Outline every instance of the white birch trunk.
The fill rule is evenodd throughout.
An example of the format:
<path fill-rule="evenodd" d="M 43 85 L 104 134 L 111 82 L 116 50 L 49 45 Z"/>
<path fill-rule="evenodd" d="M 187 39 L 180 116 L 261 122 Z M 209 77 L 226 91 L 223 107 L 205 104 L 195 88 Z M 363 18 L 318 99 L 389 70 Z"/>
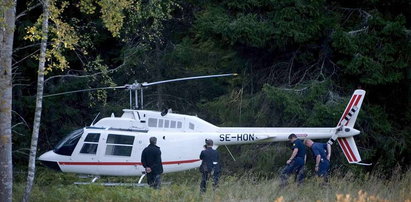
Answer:
<path fill-rule="evenodd" d="M 26 202 L 29 201 L 30 196 L 34 180 L 35 174 L 35 166 L 37 147 L 41 117 L 42 109 L 43 92 L 44 82 L 44 74 L 45 68 L 46 54 L 48 35 L 49 6 L 49 0 L 43 0 L 43 12 L 42 33 L 42 37 L 40 47 L 40 51 L 38 71 L 37 89 L 36 102 L 35 114 L 34 118 L 32 135 L 30 151 L 28 169 L 27 183 L 22 201 Z"/>
<path fill-rule="evenodd" d="M 2 0 L 1 4 L 2 4 L 0 13 L 2 21 L 0 25 L 1 28 L 0 33 L 0 86 L 0 201 L 5 202 L 12 202 L 12 187 L 13 183 L 12 178 L 12 141 L 11 126 L 12 94 L 12 57 L 14 36 L 16 7 L 16 0 Z"/>

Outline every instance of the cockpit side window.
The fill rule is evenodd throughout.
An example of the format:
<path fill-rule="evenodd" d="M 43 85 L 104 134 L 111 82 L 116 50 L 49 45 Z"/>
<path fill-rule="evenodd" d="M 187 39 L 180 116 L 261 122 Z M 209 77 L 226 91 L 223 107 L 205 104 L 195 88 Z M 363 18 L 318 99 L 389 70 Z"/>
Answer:
<path fill-rule="evenodd" d="M 100 133 L 89 133 L 84 141 L 87 142 L 97 142 L 99 141 Z"/>
<path fill-rule="evenodd" d="M 62 140 L 58 143 L 54 150 L 55 153 L 62 155 L 71 156 L 80 138 L 83 133 L 83 129 L 79 129 L 74 131 L 69 134 Z"/>
<path fill-rule="evenodd" d="M 98 145 L 99 144 L 93 144 L 85 143 L 82 148 L 80 152 L 80 153 L 85 154 L 96 154 L 97 149 Z"/>

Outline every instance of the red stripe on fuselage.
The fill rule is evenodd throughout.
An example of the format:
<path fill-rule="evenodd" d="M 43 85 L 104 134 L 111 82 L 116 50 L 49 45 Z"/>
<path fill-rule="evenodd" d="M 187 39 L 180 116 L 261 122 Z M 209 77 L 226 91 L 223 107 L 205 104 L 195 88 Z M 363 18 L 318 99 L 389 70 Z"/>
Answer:
<path fill-rule="evenodd" d="M 197 161 L 200 161 L 200 159 L 196 159 L 192 160 L 188 160 L 180 161 L 176 161 L 162 162 L 163 165 L 179 164 L 186 163 L 193 163 Z"/>
<path fill-rule="evenodd" d="M 353 104 L 357 97 L 357 95 L 354 95 L 352 99 L 351 98 L 350 102 L 343 115 L 341 118 L 340 123 L 339 121 L 338 125 L 339 127 L 341 123 L 349 112 L 350 111 Z"/>
<path fill-rule="evenodd" d="M 357 160 L 354 154 L 353 153 L 353 152 L 347 140 L 345 139 L 347 138 L 342 138 L 342 139 L 345 143 L 348 149 L 348 150 L 350 153 L 354 161 L 358 161 Z"/>
<path fill-rule="evenodd" d="M 60 166 L 61 165 L 142 165 L 142 163 L 138 162 L 58 162 Z"/>
<path fill-rule="evenodd" d="M 124 166 L 131 165 L 142 165 L 142 163 L 140 162 L 58 162 L 59 165 L 111 165 L 109 166 L 114 165 Z M 187 163 L 193 163 L 201 160 L 199 159 L 194 159 L 192 160 L 174 161 L 162 162 L 163 165 L 182 164 Z"/>
<path fill-rule="evenodd" d="M 346 147 L 345 146 L 344 142 L 341 140 L 343 138 L 338 138 L 337 140 L 342 148 L 345 155 L 348 159 L 350 163 L 352 160 L 352 159 L 349 152 L 348 152 Z"/>

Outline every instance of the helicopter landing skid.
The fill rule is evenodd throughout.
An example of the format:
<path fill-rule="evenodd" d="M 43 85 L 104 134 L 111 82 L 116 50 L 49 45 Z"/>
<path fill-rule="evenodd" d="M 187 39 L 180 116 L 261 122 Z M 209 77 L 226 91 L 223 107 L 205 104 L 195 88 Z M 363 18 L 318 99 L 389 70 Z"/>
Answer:
<path fill-rule="evenodd" d="M 124 186 L 137 187 L 141 187 L 148 186 L 148 184 L 144 183 L 113 183 L 109 182 L 103 183 L 84 182 L 74 182 L 75 185 L 88 185 L 92 184 L 106 186 Z"/>
<path fill-rule="evenodd" d="M 138 184 L 142 184 L 141 183 L 143 179 L 146 175 L 144 172 L 143 175 L 139 178 L 138 183 Z"/>
<path fill-rule="evenodd" d="M 94 176 L 94 178 L 89 182 L 74 182 L 75 185 L 88 185 L 92 184 L 106 186 L 123 186 L 140 187 L 144 187 L 149 185 L 146 183 L 141 183 L 144 178 L 146 175 L 146 173 L 142 173 L 144 174 L 139 178 L 138 183 L 116 183 L 108 182 L 100 183 L 96 183 L 97 180 L 100 179 L 100 176 Z M 164 185 L 168 185 L 172 183 L 170 182 L 163 182 L 160 184 Z M 83 178 L 85 178 L 85 176 L 80 176 Z M 91 176 L 86 176 L 89 177 Z"/>
<path fill-rule="evenodd" d="M 150 186 L 146 183 L 110 183 L 112 182 L 101 183 L 83 182 L 74 182 L 75 185 L 89 185 L 91 184 L 105 186 L 121 186 L 138 187 L 143 187 Z M 169 185 L 172 183 L 170 182 L 162 182 L 161 185 Z"/>
<path fill-rule="evenodd" d="M 100 180 L 100 176 L 96 176 L 92 179 L 91 183 L 95 183 L 99 178 Z"/>

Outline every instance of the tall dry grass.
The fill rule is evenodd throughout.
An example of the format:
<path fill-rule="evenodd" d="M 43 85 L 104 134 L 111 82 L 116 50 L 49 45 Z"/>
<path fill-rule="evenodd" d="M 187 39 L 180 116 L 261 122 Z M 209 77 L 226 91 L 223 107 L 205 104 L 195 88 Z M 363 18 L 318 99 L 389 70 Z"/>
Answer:
<path fill-rule="evenodd" d="M 331 201 L 346 202 L 357 201 L 361 202 L 372 201 L 404 201 L 411 202 L 411 171 L 401 174 L 395 174 L 390 178 L 384 178 L 377 174 L 369 174 L 358 176 L 348 173 L 341 177 L 342 173 L 336 173 L 331 177 L 328 185 L 324 185 L 321 179 L 311 177 L 305 180 L 304 184 L 297 186 L 290 178 L 290 184 L 284 189 L 279 188 L 279 178 L 260 178 L 252 173 L 240 177 L 232 176 L 222 176 L 219 188 L 214 191 L 210 185 L 206 194 L 201 194 L 199 190 L 200 175 L 197 170 L 173 174 L 168 174 L 163 176 L 164 181 L 172 181 L 172 185 L 164 185 L 161 190 L 154 190 L 147 187 L 107 187 L 99 185 L 74 185 L 71 183 L 77 180 L 75 175 L 59 173 L 50 173 L 50 171 L 45 170 L 39 172 L 32 194 L 32 201 L 38 201 L 42 202 L 53 201 L 234 201 L 276 201 L 280 202 L 287 201 Z M 15 183 L 14 192 L 14 199 L 17 201 L 21 200 L 22 193 L 24 189 L 24 183 Z M 99 182 L 110 181 L 120 181 L 127 182 L 136 181 L 136 178 L 103 178 Z"/>

